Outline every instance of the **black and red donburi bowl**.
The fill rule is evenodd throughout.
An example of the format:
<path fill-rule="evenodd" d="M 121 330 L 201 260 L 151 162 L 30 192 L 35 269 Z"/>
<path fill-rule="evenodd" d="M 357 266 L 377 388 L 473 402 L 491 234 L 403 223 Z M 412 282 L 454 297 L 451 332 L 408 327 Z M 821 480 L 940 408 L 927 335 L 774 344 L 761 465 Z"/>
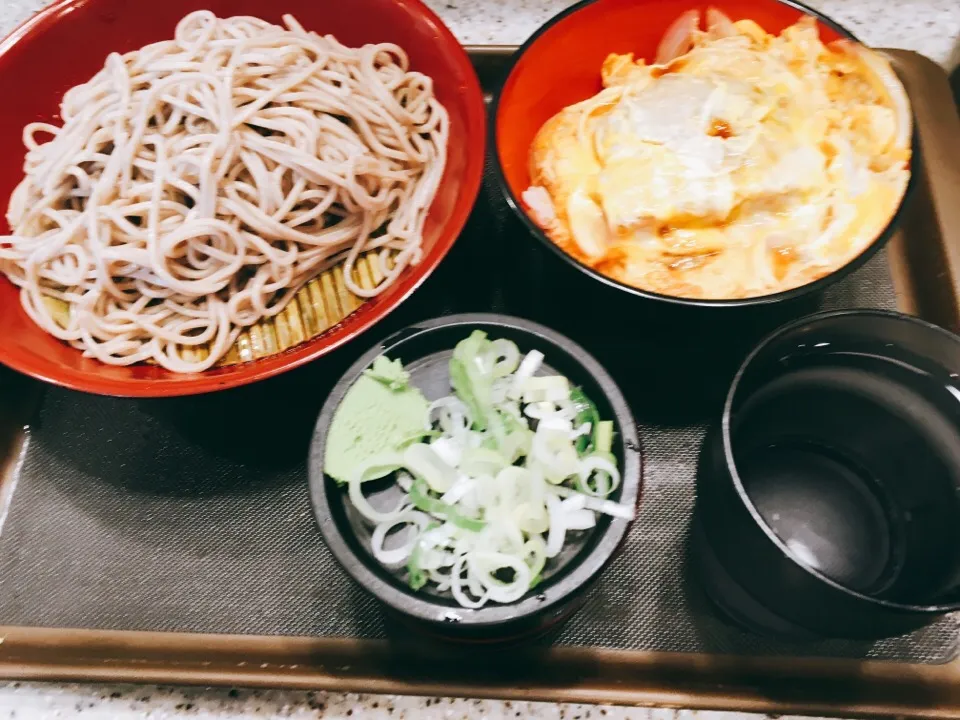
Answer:
<path fill-rule="evenodd" d="M 530 184 L 529 155 L 534 137 L 545 122 L 563 108 L 589 98 L 601 90 L 600 69 L 608 53 L 632 53 L 639 58 L 653 58 L 664 33 L 679 16 L 690 9 L 702 9 L 705 5 L 687 0 L 584 0 L 555 16 L 532 35 L 515 54 L 493 99 L 489 130 L 495 178 L 504 199 L 544 255 L 548 255 L 560 285 L 595 294 L 601 303 L 615 303 L 633 313 L 642 312 L 656 319 L 672 318 L 716 320 L 718 314 L 709 310 L 785 307 L 795 308 L 862 266 L 886 243 L 895 230 L 912 187 L 912 180 L 885 230 L 852 261 L 815 281 L 787 291 L 741 299 L 695 299 L 665 295 L 623 284 L 579 262 L 553 243 L 526 212 L 520 196 Z M 794 0 L 716 0 L 709 4 L 736 20 L 751 18 L 769 32 L 778 33 L 805 15 L 817 19 L 822 40 L 857 39 L 847 30 L 826 16 Z M 914 138 L 914 158 L 919 149 Z"/>

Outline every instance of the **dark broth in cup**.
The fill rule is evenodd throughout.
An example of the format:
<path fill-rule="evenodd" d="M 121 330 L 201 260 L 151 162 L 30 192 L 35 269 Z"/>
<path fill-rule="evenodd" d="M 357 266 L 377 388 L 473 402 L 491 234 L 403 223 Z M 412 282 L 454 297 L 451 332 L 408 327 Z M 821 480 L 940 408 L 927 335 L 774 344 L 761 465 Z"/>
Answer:
<path fill-rule="evenodd" d="M 960 391 L 953 376 L 934 362 L 886 342 L 839 335 L 798 342 L 761 367 L 752 390 L 745 393 L 734 412 L 731 428 L 735 459 L 743 487 L 761 517 L 795 559 L 853 591 L 895 601 L 931 600 L 955 587 L 960 548 L 960 526 L 956 523 L 960 477 Z"/>

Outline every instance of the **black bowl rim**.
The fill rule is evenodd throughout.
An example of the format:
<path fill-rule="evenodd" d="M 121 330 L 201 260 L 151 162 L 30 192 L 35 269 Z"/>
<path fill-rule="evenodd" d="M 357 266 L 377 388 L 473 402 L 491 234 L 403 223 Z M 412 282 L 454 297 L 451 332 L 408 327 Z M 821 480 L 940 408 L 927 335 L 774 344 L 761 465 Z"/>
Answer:
<path fill-rule="evenodd" d="M 715 299 L 683 298 L 649 291 L 626 284 L 609 277 L 584 264 L 558 247 L 527 214 L 506 179 L 500 158 L 497 136 L 497 122 L 502 91 L 522 56 L 543 34 L 565 18 L 600 0 L 582 0 L 552 17 L 535 31 L 513 54 L 493 92 L 488 125 L 488 147 L 492 149 L 492 168 L 503 199 L 537 240 L 556 256 L 585 275 L 611 288 L 620 290 L 640 298 L 668 303 L 677 306 L 706 308 L 717 307 L 727 308 L 764 306 L 788 301 L 823 290 L 846 277 L 869 261 L 887 242 L 897 229 L 908 201 L 914 190 L 916 174 L 919 162 L 919 147 L 915 119 L 911 106 L 911 158 L 908 182 L 897 208 L 882 232 L 853 259 L 819 279 L 791 289 L 770 294 L 745 298 Z M 851 41 L 863 44 L 852 32 L 825 14 L 797 0 L 762 0 L 788 6 L 810 16 Z"/>
<path fill-rule="evenodd" d="M 642 486 L 642 451 L 636 423 L 625 397 L 613 379 L 597 360 L 582 347 L 561 334 L 537 323 L 504 314 L 471 313 L 445 316 L 417 323 L 390 335 L 362 355 L 343 375 L 325 401 L 314 430 L 308 461 L 308 479 L 313 510 L 322 535 L 328 547 L 343 569 L 368 592 L 398 613 L 429 623 L 455 627 L 488 628 L 532 617 L 561 605 L 596 578 L 611 561 L 632 522 L 614 517 L 588 554 L 578 560 L 565 577 L 541 591 L 510 604 L 489 604 L 476 610 L 439 604 L 412 591 L 399 589 L 376 575 L 350 548 L 331 513 L 326 490 L 327 481 L 322 469 L 327 430 L 334 414 L 348 390 L 375 358 L 399 342 L 450 327 L 487 328 L 507 327 L 535 337 L 540 337 L 565 349 L 599 385 L 614 411 L 624 458 L 622 478 L 621 502 L 638 508 Z"/>
<path fill-rule="evenodd" d="M 894 311 L 875 309 L 844 309 L 816 313 L 793 320 L 778 328 L 764 338 L 748 355 L 741 364 L 730 386 L 724 404 L 721 425 L 721 431 L 725 461 L 738 497 L 760 529 L 794 566 L 834 589 L 856 600 L 894 611 L 929 614 L 943 614 L 960 609 L 960 600 L 949 603 L 929 605 L 916 605 L 872 597 L 850 589 L 798 560 L 764 520 L 750 498 L 739 476 L 733 454 L 730 427 L 734 400 L 742 378 L 759 354 L 779 338 L 796 328 L 842 317 L 881 317 L 913 325 L 941 336 L 960 347 L 960 337 L 944 328 L 916 317 Z"/>

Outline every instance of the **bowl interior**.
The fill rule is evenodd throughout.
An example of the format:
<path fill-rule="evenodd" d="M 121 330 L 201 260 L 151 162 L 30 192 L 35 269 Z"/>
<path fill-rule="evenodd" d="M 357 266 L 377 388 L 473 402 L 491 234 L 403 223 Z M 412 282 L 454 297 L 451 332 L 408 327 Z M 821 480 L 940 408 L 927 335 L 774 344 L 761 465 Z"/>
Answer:
<path fill-rule="evenodd" d="M 0 362 L 44 380 L 87 391 L 129 396 L 182 395 L 223 389 L 271 376 L 310 360 L 334 348 L 375 323 L 413 291 L 442 259 L 464 224 L 478 192 L 482 174 L 485 113 L 478 81 L 463 48 L 435 15 L 417 0 L 290 0 L 276 5 L 255 0 L 164 0 L 160 2 L 132 2 L 128 0 L 61 0 L 26 23 L 0 44 L 0 92 L 17 101 L 8 103 L 0 117 L 0 150 L 7 161 L 0 169 L 0 202 L 5 210 L 10 194 L 22 178 L 22 127 L 33 121 L 57 122 L 60 98 L 67 89 L 92 77 L 102 66 L 109 52 L 128 52 L 152 42 L 172 38 L 177 21 L 190 12 L 206 8 L 219 16 L 252 15 L 279 24 L 284 13 L 293 14 L 306 29 L 333 35 L 350 47 L 372 42 L 394 42 L 409 54 L 411 67 L 432 76 L 437 97 L 449 111 L 451 148 L 444 175 L 426 222 L 423 259 L 419 265 L 406 271 L 398 282 L 318 338 L 270 358 L 193 375 L 178 375 L 153 366 L 112 367 L 87 358 L 36 327 L 22 309 L 15 286 L 0 277 Z"/>
<path fill-rule="evenodd" d="M 529 151 L 535 135 L 547 120 L 565 107 L 590 97 L 602 89 L 600 71 L 604 59 L 611 53 L 633 53 L 638 58 L 652 59 L 666 30 L 683 12 L 698 7 L 705 11 L 707 4 L 692 3 L 688 0 L 595 0 L 577 6 L 540 30 L 523 48 L 500 91 L 495 121 L 496 151 L 509 189 L 516 200 L 529 185 Z M 769 32 L 777 33 L 810 12 L 776 0 L 719 0 L 708 4 L 722 11 L 734 20 L 751 18 Z M 820 19 L 821 39 L 831 41 L 840 38 L 841 32 Z"/>
<path fill-rule="evenodd" d="M 474 329 L 484 329 L 490 338 L 506 338 L 516 343 L 523 354 L 537 348 L 547 357 L 541 374 L 560 373 L 582 388 L 598 407 L 601 417 L 614 420 L 616 431 L 614 453 L 623 472 L 623 482 L 611 498 L 634 505 L 639 494 L 640 472 L 636 428 L 620 392 L 596 363 L 573 344 L 529 329 L 533 326 L 522 321 L 461 321 L 445 319 L 438 324 L 425 324 L 402 332 L 370 351 L 352 367 L 327 399 L 315 432 L 309 466 L 311 493 L 322 532 L 333 553 L 352 576 L 392 607 L 425 620 L 438 620 L 451 611 L 461 617 L 460 622 L 481 623 L 513 620 L 543 609 L 573 593 L 603 568 L 625 532 L 627 522 L 602 515 L 592 530 L 568 534 L 561 556 L 548 561 L 541 583 L 518 602 L 507 606 L 492 604 L 476 611 L 466 611 L 450 596 L 427 588 L 415 593 L 407 585 L 405 568 L 388 569 L 374 558 L 370 549 L 373 526 L 355 510 L 344 489 L 322 471 L 325 441 L 332 417 L 347 390 L 378 354 L 400 359 L 411 374 L 411 381 L 430 401 L 451 393 L 448 364 L 454 346 Z M 400 495 L 392 476 L 365 486 L 365 493 L 375 508 L 386 509 L 397 507 Z"/>
<path fill-rule="evenodd" d="M 960 469 L 960 403 L 955 374 L 960 366 L 960 339 L 950 333 L 907 316 L 881 311 L 846 311 L 822 314 L 794 322 L 767 339 L 746 360 L 731 387 L 724 412 L 723 439 L 733 482 L 755 521 L 790 560 L 808 572 L 859 599 L 915 608 L 956 603 L 960 584 L 960 506 L 956 491 Z"/>

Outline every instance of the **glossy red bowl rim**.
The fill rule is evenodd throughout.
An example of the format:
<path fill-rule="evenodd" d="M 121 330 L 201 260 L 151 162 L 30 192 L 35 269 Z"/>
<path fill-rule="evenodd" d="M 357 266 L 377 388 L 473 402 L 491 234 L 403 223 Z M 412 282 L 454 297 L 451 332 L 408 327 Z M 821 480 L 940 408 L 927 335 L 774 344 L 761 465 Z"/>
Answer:
<path fill-rule="evenodd" d="M 69 389 L 96 394 L 132 398 L 189 396 L 244 386 L 297 368 L 335 350 L 368 330 L 403 303 L 429 276 L 446 256 L 466 224 L 481 189 L 486 153 L 486 106 L 482 89 L 472 63 L 463 46 L 437 14 L 421 0 L 388 0 L 414 10 L 421 19 L 433 28 L 436 43 L 447 46 L 451 52 L 449 60 L 460 73 L 471 80 L 458 89 L 466 95 L 466 121 L 471 150 L 467 159 L 461 196 L 470 198 L 469 202 L 458 203 L 440 233 L 436 243 L 417 265 L 406 269 L 397 280 L 400 290 L 390 302 L 373 306 L 365 303 L 316 337 L 274 355 L 250 362 L 193 374 L 179 374 L 179 379 L 173 383 L 144 380 L 119 380 L 71 370 L 64 374 L 37 369 L 28 359 L 4 354 L 0 343 L 0 364 L 39 380 Z M 60 16 L 72 8 L 85 5 L 92 0 L 55 0 L 14 28 L 0 43 L 0 57 L 34 33 L 53 23 L 65 20 Z M 0 283 L 10 281 L 0 276 Z"/>
<path fill-rule="evenodd" d="M 500 157 L 498 138 L 498 118 L 502 93 L 519 61 L 541 36 L 562 20 L 601 0 L 581 0 L 552 17 L 532 34 L 513 55 L 493 94 L 488 127 L 488 142 L 492 150 L 492 168 L 503 199 L 535 238 L 555 256 L 573 268 L 608 287 L 623 291 L 637 298 L 665 303 L 673 306 L 703 308 L 736 308 L 765 306 L 788 301 L 819 292 L 848 276 L 868 262 L 887 242 L 898 228 L 906 206 L 914 190 L 920 152 L 915 121 L 911 107 L 912 139 L 910 170 L 907 185 L 897 207 L 884 229 L 853 259 L 820 278 L 797 287 L 765 295 L 745 298 L 713 299 L 689 298 L 668 295 L 639 288 L 616 280 L 590 267 L 566 252 L 550 239 L 528 214 L 507 180 Z M 764 2 L 774 2 L 794 9 L 813 18 L 845 38 L 860 43 L 859 39 L 845 27 L 825 14 L 797 0 L 760 0 Z M 691 1 L 691 7 L 703 4 Z"/>

